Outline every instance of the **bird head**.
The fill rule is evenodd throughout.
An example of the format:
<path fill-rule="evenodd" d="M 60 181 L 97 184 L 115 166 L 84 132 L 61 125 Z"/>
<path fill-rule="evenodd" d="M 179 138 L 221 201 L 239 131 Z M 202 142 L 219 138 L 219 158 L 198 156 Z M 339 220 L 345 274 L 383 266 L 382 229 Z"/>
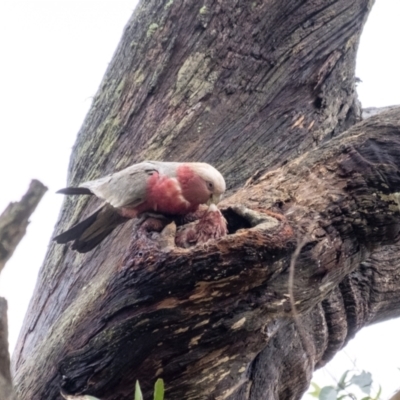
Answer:
<path fill-rule="evenodd" d="M 219 171 L 207 163 L 184 163 L 178 170 L 178 179 L 182 187 L 182 193 L 187 200 L 193 203 L 204 204 L 217 204 L 220 200 L 222 195 L 225 191 L 226 187 L 225 180 Z"/>

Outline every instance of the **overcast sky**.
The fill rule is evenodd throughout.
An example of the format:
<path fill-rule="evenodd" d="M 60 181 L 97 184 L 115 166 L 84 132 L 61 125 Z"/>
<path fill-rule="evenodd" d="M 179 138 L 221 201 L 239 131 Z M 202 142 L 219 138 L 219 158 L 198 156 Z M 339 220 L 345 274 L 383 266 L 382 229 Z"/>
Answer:
<path fill-rule="evenodd" d="M 133 11 L 136 1 L 108 0 L 59 0 L 55 1 L 19 0 L 0 0 L 0 49 L 1 53 L 0 74 L 1 83 L 0 98 L 1 131 L 0 136 L 0 210 L 4 209 L 9 202 L 19 200 L 27 188 L 32 178 L 37 178 L 50 188 L 32 219 L 28 232 L 2 274 L 0 281 L 0 294 L 9 300 L 9 311 L 10 348 L 14 347 L 27 305 L 35 284 L 37 273 L 45 254 L 61 204 L 61 197 L 53 193 L 65 185 L 68 162 L 72 145 L 108 64 L 119 41 L 124 26 Z M 364 107 L 400 104 L 400 55 L 398 42 L 400 38 L 400 0 L 377 0 L 363 34 L 357 64 L 357 76 L 363 81 L 358 86 L 360 98 Z M 330 380 L 330 374 L 338 378 L 345 369 L 353 368 L 353 360 L 359 368 L 373 372 L 374 381 L 382 384 L 386 399 L 400 384 L 400 347 L 398 343 L 400 320 L 395 320 L 364 329 L 327 368 L 317 373 L 314 379 L 321 384 Z"/>

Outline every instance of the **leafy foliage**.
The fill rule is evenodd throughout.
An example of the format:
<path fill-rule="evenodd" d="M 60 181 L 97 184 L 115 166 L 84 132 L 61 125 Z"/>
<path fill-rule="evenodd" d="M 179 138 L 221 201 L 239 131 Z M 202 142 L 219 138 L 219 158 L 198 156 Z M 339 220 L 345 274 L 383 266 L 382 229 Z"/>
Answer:
<path fill-rule="evenodd" d="M 155 384 L 154 391 L 154 400 L 164 400 L 164 383 L 162 379 L 158 379 Z"/>
<path fill-rule="evenodd" d="M 157 380 L 154 387 L 154 400 L 164 400 L 164 383 L 163 379 L 157 379 Z M 139 383 L 139 381 L 136 381 L 135 391 L 135 395 L 134 400 L 143 400 L 143 397 L 141 389 Z"/>
<path fill-rule="evenodd" d="M 357 374 L 350 370 L 346 370 L 339 380 L 336 386 L 329 386 L 319 387 L 319 385 L 312 381 L 311 385 L 313 390 L 308 394 L 319 400 L 344 400 L 346 399 L 357 400 L 357 396 L 353 392 L 354 388 L 357 388 L 367 395 L 359 400 L 380 400 L 381 388 L 380 386 L 378 392 L 375 396 L 371 396 L 371 391 L 373 382 L 371 372 L 362 371 Z"/>
<path fill-rule="evenodd" d="M 139 383 L 138 379 L 136 382 L 135 389 L 135 393 L 134 400 L 143 400 L 143 397 L 141 389 Z"/>
<path fill-rule="evenodd" d="M 363 371 L 358 375 L 355 375 L 351 378 L 350 382 L 355 385 L 356 385 L 365 393 L 369 395 L 371 390 L 372 381 L 372 377 L 371 373 Z"/>

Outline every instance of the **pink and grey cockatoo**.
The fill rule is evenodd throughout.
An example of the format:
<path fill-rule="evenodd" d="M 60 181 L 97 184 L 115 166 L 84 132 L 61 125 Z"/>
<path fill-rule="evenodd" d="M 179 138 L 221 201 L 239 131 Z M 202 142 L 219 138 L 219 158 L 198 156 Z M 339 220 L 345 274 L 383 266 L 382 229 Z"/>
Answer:
<path fill-rule="evenodd" d="M 217 204 L 226 188 L 224 179 L 220 172 L 207 163 L 189 163 L 147 161 L 131 166 L 121 171 L 99 179 L 83 183 L 76 187 L 69 187 L 59 190 L 58 193 L 73 195 L 94 195 L 106 202 L 87 218 L 54 238 L 57 243 L 66 243 L 70 241 L 74 241 L 72 249 L 84 253 L 90 251 L 104 239 L 117 226 L 145 212 L 154 212 L 169 216 L 178 215 L 184 215 L 196 211 L 201 204 Z"/>

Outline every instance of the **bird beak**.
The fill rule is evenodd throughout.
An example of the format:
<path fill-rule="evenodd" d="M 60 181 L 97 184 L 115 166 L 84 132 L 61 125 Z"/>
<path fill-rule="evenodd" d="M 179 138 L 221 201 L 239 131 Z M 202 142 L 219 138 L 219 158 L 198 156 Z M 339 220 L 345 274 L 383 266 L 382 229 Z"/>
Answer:
<path fill-rule="evenodd" d="M 213 194 L 210 198 L 207 203 L 207 205 L 216 204 L 220 201 L 221 197 L 221 195 L 219 194 Z"/>

